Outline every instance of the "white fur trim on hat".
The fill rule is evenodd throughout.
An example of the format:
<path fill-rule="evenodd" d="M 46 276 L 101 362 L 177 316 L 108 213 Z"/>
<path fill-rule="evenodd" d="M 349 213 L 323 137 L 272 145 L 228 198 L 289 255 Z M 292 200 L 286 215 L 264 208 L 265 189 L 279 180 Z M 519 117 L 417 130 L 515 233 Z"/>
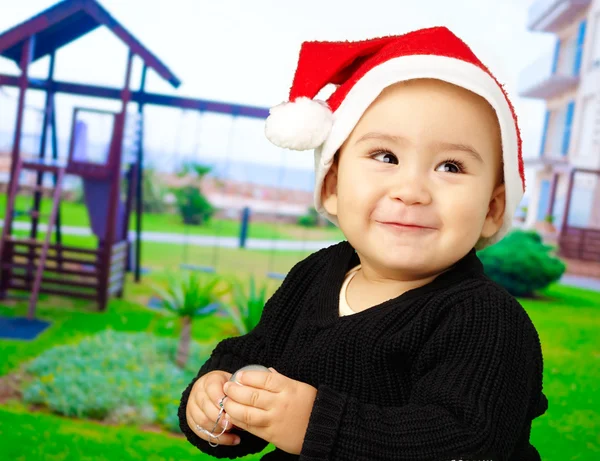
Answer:
<path fill-rule="evenodd" d="M 324 142 L 329 135 L 333 122 L 332 112 L 326 102 L 305 97 L 300 97 L 292 102 L 285 102 L 271 108 L 265 126 L 265 135 L 272 143 L 280 147 L 296 150 L 307 150 L 316 148 Z"/>
<path fill-rule="evenodd" d="M 334 122 L 329 135 L 322 145 L 315 148 L 315 182 L 314 199 L 315 207 L 319 213 L 335 224 L 339 226 L 337 219 L 325 210 L 321 201 L 321 192 L 325 176 L 332 164 L 335 153 L 347 138 L 369 106 L 385 88 L 397 82 L 420 78 L 432 78 L 442 80 L 467 89 L 485 98 L 495 110 L 500 125 L 504 168 L 504 178 L 506 189 L 506 204 L 503 224 L 496 234 L 477 243 L 476 249 L 481 249 L 498 241 L 511 229 L 514 213 L 524 194 L 518 166 L 518 143 L 514 119 L 507 101 L 501 89 L 490 75 L 475 65 L 454 58 L 431 55 L 410 55 L 391 59 L 371 69 L 353 86 L 334 114 Z"/>

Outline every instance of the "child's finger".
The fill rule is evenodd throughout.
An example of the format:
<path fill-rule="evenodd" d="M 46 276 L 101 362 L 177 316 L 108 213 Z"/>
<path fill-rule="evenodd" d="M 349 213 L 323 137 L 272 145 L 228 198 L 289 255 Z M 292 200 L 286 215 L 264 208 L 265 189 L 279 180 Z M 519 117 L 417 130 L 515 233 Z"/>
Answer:
<path fill-rule="evenodd" d="M 240 439 L 238 435 L 231 434 L 227 431 L 223 433 L 222 428 L 217 427 L 212 435 L 218 436 L 218 440 L 214 437 L 210 437 L 210 432 L 214 425 L 214 423 L 204 424 L 197 423 L 193 415 L 190 411 L 186 411 L 186 419 L 189 427 L 202 439 L 213 444 L 226 445 L 236 445 Z M 203 420 L 200 416 L 199 421 Z"/>
<path fill-rule="evenodd" d="M 222 379 L 217 378 L 206 382 L 205 392 L 206 402 L 204 402 L 204 407 L 206 415 L 209 418 L 213 420 L 213 424 L 217 419 L 222 407 L 219 405 L 224 402 L 223 398 L 225 395 L 222 388 L 225 381 Z M 221 423 L 226 416 L 224 411 L 219 422 Z"/>

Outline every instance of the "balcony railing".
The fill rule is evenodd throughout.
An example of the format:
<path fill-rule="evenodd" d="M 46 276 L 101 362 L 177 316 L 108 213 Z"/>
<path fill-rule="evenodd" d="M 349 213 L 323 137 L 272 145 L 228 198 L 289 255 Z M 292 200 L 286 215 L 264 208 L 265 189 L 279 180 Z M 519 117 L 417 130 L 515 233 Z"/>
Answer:
<path fill-rule="evenodd" d="M 575 87 L 579 82 L 579 66 L 575 64 L 574 58 L 575 53 L 568 53 L 564 59 L 560 59 L 558 63 L 555 60 L 554 53 L 550 53 L 539 58 L 522 71 L 518 83 L 518 89 L 519 95 L 523 97 L 545 99 L 551 98 Z"/>
<path fill-rule="evenodd" d="M 591 0 L 536 0 L 530 7 L 528 13 L 528 28 L 533 31 L 551 32 L 555 32 L 576 18 L 580 12 L 590 5 Z"/>
<path fill-rule="evenodd" d="M 562 170 L 566 171 L 571 163 L 569 157 L 558 154 L 552 154 L 546 153 L 541 156 L 531 157 L 527 157 L 523 159 L 526 166 L 548 165 L 554 167 L 555 170 Z"/>

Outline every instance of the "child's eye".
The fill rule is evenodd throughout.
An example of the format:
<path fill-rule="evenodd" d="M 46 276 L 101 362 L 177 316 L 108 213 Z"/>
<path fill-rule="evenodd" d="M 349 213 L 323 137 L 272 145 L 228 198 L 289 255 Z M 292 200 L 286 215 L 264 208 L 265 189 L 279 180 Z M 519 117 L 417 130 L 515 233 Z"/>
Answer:
<path fill-rule="evenodd" d="M 441 165 L 450 165 L 458 171 L 450 171 L 446 169 L 442 170 L 445 172 L 458 173 L 463 173 L 465 170 L 464 164 L 460 160 L 454 159 L 447 159 L 440 164 Z"/>
<path fill-rule="evenodd" d="M 383 162 L 383 163 L 398 164 L 398 160 L 396 156 L 390 152 L 388 151 L 378 151 L 372 154 L 371 153 L 371 158 L 376 159 Z"/>
<path fill-rule="evenodd" d="M 384 150 L 374 152 L 370 157 L 384 163 L 394 164 L 398 164 L 398 158 L 392 153 L 388 151 Z M 444 169 L 443 172 L 458 173 L 464 173 L 466 170 L 463 162 L 457 159 L 450 158 L 443 161 L 440 165 L 451 165 L 450 169 Z"/>

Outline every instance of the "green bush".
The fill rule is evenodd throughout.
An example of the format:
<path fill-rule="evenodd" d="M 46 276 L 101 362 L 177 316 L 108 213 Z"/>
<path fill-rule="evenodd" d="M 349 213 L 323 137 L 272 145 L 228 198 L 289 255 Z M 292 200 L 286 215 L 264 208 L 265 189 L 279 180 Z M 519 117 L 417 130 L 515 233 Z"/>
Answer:
<path fill-rule="evenodd" d="M 197 187 L 191 186 L 187 186 L 174 191 L 178 208 L 185 224 L 200 225 L 206 222 L 211 218 L 215 211 L 214 207 L 210 203 Z"/>
<path fill-rule="evenodd" d="M 534 295 L 535 290 L 543 289 L 550 284 L 559 280 L 566 269 L 566 265 L 553 254 L 554 246 L 544 244 L 540 235 L 535 231 L 516 230 L 512 231 L 499 242 L 478 252 L 479 257 L 484 265 L 485 273 L 493 280 L 502 286 L 514 296 L 523 297 L 530 297 Z"/>
<path fill-rule="evenodd" d="M 177 408 L 183 391 L 209 356 L 216 344 L 204 345 L 192 342 L 192 359 L 183 370 L 177 367 L 174 362 L 177 345 L 176 338 L 162 338 L 146 333 L 135 333 L 107 331 L 88 337 L 76 344 L 58 346 L 48 350 L 27 365 L 26 371 L 32 375 L 30 382 L 24 386 L 23 395 L 24 401 L 31 404 L 43 404 L 53 411 L 66 416 L 95 419 L 116 423 L 134 424 L 159 423 L 174 432 L 180 432 L 177 417 Z"/>
<path fill-rule="evenodd" d="M 216 211 L 201 191 L 202 181 L 205 176 L 211 171 L 211 167 L 195 162 L 185 162 L 181 167 L 177 173 L 178 177 L 187 179 L 188 185 L 180 188 L 173 191 L 175 196 L 178 208 L 185 224 L 200 225 L 208 221 Z"/>
<path fill-rule="evenodd" d="M 307 214 L 302 216 L 298 217 L 298 222 L 297 220 L 298 225 L 306 227 L 316 227 L 319 223 L 319 214 L 314 207 L 310 207 Z"/>

